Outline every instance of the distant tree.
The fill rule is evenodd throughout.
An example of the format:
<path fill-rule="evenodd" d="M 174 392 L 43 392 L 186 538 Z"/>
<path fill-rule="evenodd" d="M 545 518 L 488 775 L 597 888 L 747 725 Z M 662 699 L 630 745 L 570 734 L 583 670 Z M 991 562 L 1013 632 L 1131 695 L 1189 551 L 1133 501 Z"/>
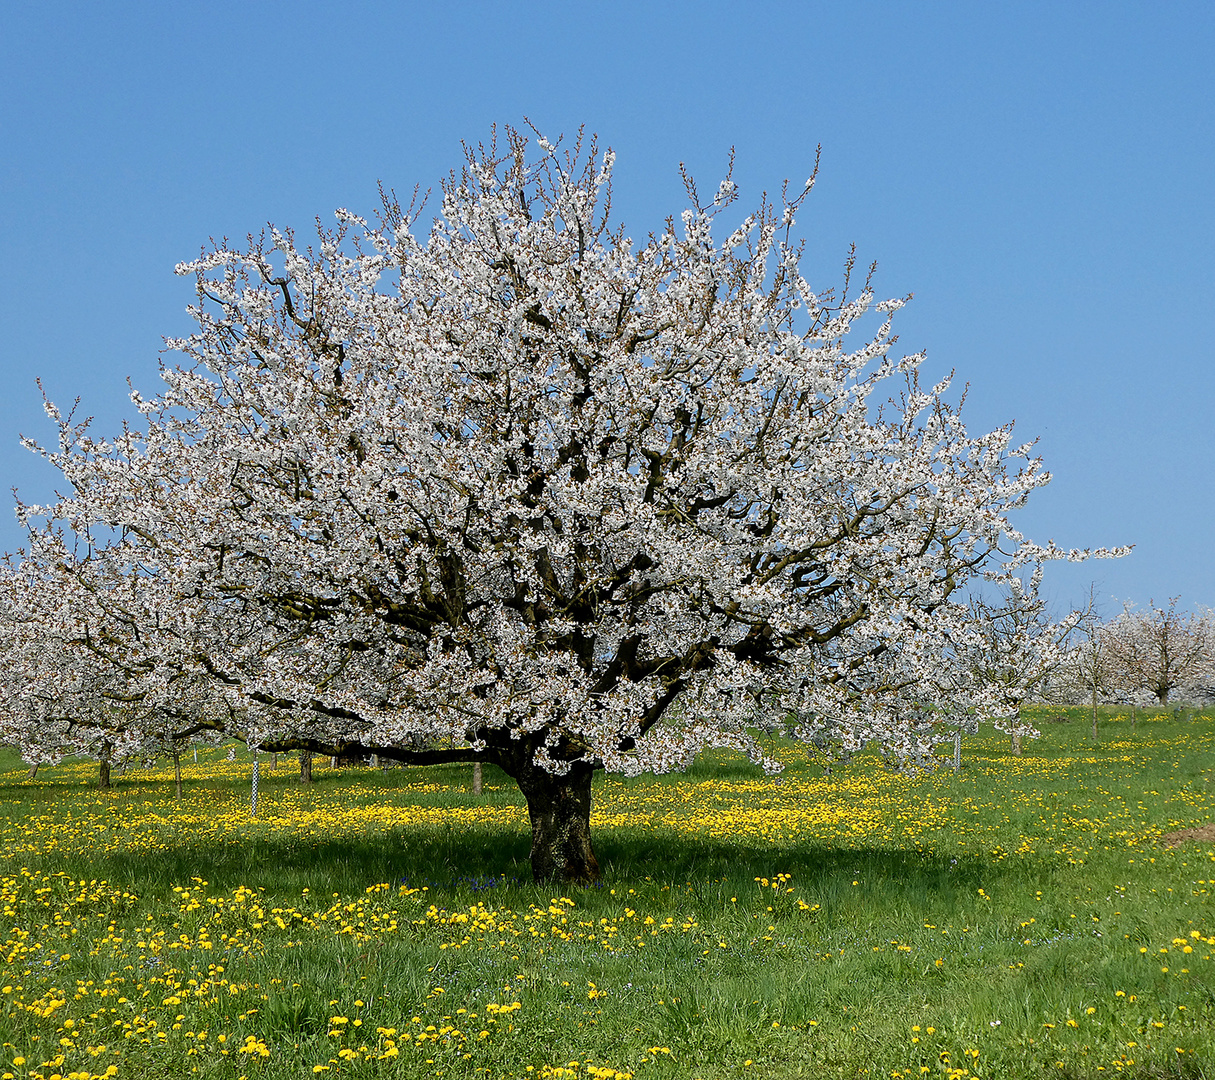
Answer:
<path fill-rule="evenodd" d="M 1116 691 L 1116 678 L 1107 628 L 1100 619 L 1094 586 L 1090 590 L 1087 606 L 1078 622 L 1072 644 L 1060 669 L 1061 681 L 1069 693 L 1087 702 L 1091 708 L 1091 740 L 1098 741 L 1098 703 Z"/>
<path fill-rule="evenodd" d="M 1083 613 L 1075 612 L 1058 623 L 1052 620 L 1040 591 L 1043 568 L 1039 563 L 1027 582 L 1017 577 L 1009 579 L 998 600 L 976 597 L 970 601 L 971 626 L 965 654 L 970 672 L 980 685 L 994 691 L 1008 714 L 996 721 L 996 726 L 1010 734 L 1012 753 L 1021 755 L 1023 736 L 1035 737 L 1039 732 L 1022 720 L 1021 710 L 1023 703 L 1063 666 L 1065 659 L 1064 642 L 1083 620 Z"/>
<path fill-rule="evenodd" d="M 948 711 L 1003 717 L 1007 702 L 960 670 L 958 643 L 975 620 L 960 596 L 978 573 L 1002 579 L 1033 562 L 1086 555 L 1028 543 L 1007 520 L 1048 479 L 1031 447 L 1012 444 L 1010 427 L 971 438 L 941 384 L 920 386 L 921 356 L 892 357 L 891 317 L 903 300 L 877 301 L 868 279 L 855 290 L 850 258 L 839 293 L 814 289 L 803 276 L 794 220 L 813 181 L 713 236 L 737 192 L 729 175 L 706 201 L 687 177 L 688 208 L 640 243 L 608 223 L 613 156 L 579 142 L 569 154 L 510 130 L 503 145 L 470 151 L 462 171 L 443 184 L 441 215 L 423 239 L 414 234 L 419 210 L 387 197 L 376 225 L 343 211 L 310 249 L 274 228 L 239 251 L 223 244 L 178 269 L 196 279 L 195 334 L 172 344 L 188 358 L 153 401 L 132 394 L 147 429 L 100 441 L 48 404 L 60 445 L 45 455 L 67 481 L 58 502 L 18 508 L 31 536 L 22 574 L 32 592 L 23 664 L 48 640 L 50 657 L 74 653 L 152 738 L 170 715 L 184 732 L 210 730 L 267 750 L 371 754 L 409 764 L 491 761 L 516 780 L 529 805 L 534 877 L 576 883 L 599 877 L 589 829 L 591 776 L 599 768 L 627 774 L 685 768 L 705 746 L 733 747 L 773 770 L 751 728 L 757 685 L 774 711 L 803 718 L 794 734 L 852 749 L 875 739 L 899 762 L 929 759 L 934 727 Z M 868 319 L 871 333 L 854 346 L 848 333 Z"/>
<path fill-rule="evenodd" d="M 1131 694 L 1142 690 L 1154 696 L 1160 705 L 1165 705 L 1174 691 L 1180 689 L 1201 692 L 1203 686 L 1215 676 L 1215 619 L 1209 611 L 1201 615 L 1177 611 L 1178 598 L 1174 596 L 1163 610 L 1150 601 L 1147 611 L 1134 612 L 1129 607 L 1106 627 L 1114 679 Z"/>
<path fill-rule="evenodd" d="M 0 742 L 18 750 L 35 775 L 39 765 L 53 765 L 67 757 L 88 757 L 98 762 L 98 787 L 110 788 L 112 767 L 135 758 L 150 759 L 166 754 L 174 760 L 178 794 L 181 788 L 180 754 L 192 741 L 215 743 L 221 733 L 210 717 L 200 723 L 207 702 L 214 701 L 210 680 L 195 676 L 189 686 L 179 677 L 169 693 L 152 694 L 135 676 L 134 667 L 90 637 L 83 611 L 57 611 L 55 606 L 62 595 L 45 580 L 33 580 L 23 572 L 33 565 L 27 561 L 22 571 L 0 566 Z M 110 615 L 121 610 L 122 593 L 112 589 L 105 597 Z M 66 622 L 84 635 L 47 633 L 50 624 Z M 133 578 L 126 587 L 137 586 L 139 581 Z"/>

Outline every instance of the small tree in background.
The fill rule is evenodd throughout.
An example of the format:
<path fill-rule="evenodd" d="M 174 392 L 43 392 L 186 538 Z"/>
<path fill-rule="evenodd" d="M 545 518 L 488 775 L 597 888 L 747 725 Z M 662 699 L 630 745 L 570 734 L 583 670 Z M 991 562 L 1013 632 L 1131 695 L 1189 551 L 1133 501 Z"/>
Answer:
<path fill-rule="evenodd" d="M 19 570 L 10 565 L 0 567 L 0 742 L 15 748 L 31 766 L 31 778 L 41 764 L 53 765 L 68 757 L 87 757 L 98 762 L 98 787 L 111 788 L 113 767 L 135 759 L 151 760 L 166 754 L 174 763 L 177 795 L 181 796 L 180 756 L 192 743 L 217 744 L 223 730 L 210 713 L 218 701 L 209 678 L 178 673 L 168 693 L 150 694 L 136 677 L 136 667 L 92 637 L 80 611 L 55 611 L 57 591 L 26 573 L 33 564 L 27 561 Z M 50 619 L 74 621 L 82 638 L 45 633 Z M 110 615 L 125 611 L 123 593 L 112 589 L 103 597 Z M 133 575 L 125 586 L 128 596 L 139 590 L 139 578 Z"/>
<path fill-rule="evenodd" d="M 996 726 L 1010 734 L 1012 753 L 1021 755 L 1023 736 L 1036 737 L 1038 732 L 1022 720 L 1021 707 L 1065 662 L 1064 642 L 1083 620 L 1083 613 L 1076 612 L 1060 622 L 1053 621 L 1039 592 L 1044 567 L 1037 565 L 1027 583 L 1016 577 L 1009 580 L 998 602 L 976 597 L 970 602 L 971 626 L 966 654 L 970 671 L 978 683 L 994 691 L 1007 710 L 1007 717 L 996 720 Z"/>
<path fill-rule="evenodd" d="M 1067 653 L 1060 671 L 1062 682 L 1070 691 L 1091 706 L 1091 740 L 1098 741 L 1098 703 L 1115 690 L 1117 683 L 1107 629 L 1099 619 L 1094 586 L 1090 588 L 1088 604 L 1077 624 L 1073 645 Z"/>
<path fill-rule="evenodd" d="M 1166 608 L 1158 608 L 1150 601 L 1148 611 L 1135 612 L 1127 608 L 1105 628 L 1114 678 L 1128 693 L 1147 692 L 1163 707 L 1175 690 L 1200 691 L 1215 675 L 1215 620 L 1209 612 L 1201 615 L 1176 611 L 1178 597 L 1173 597 Z"/>

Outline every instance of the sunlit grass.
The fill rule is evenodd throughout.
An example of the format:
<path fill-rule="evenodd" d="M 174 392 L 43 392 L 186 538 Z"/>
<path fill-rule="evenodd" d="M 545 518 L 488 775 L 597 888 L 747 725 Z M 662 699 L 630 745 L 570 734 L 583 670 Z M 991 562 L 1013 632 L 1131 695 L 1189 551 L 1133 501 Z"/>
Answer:
<path fill-rule="evenodd" d="M 509 779 L 488 768 L 484 796 L 472 796 L 467 766 L 423 770 L 317 769 L 317 784 L 299 787 L 294 760 L 262 761 L 258 816 L 250 816 L 250 756 L 186 758 L 184 799 L 175 801 L 171 768 L 129 769 L 109 792 L 95 791 L 96 765 L 81 761 L 43 770 L 32 783 L 14 758 L 0 778 L 5 854 L 1 865 L 0 1078 L 402 1076 L 503 1077 L 968 1076 L 1207 1076 L 1215 1056 L 1215 846 L 1164 847 L 1162 834 L 1213 821 L 1214 722 L 1104 715 L 1096 745 L 1079 709 L 1068 723 L 1047 723 L 1042 736 L 1017 759 L 996 736 L 966 739 L 962 771 L 903 777 L 866 754 L 829 776 L 785 744 L 772 747 L 790 766 L 775 780 L 730 757 L 704 758 L 689 775 L 597 782 L 593 821 L 604 886 L 562 895 L 529 884 L 525 805 Z"/>

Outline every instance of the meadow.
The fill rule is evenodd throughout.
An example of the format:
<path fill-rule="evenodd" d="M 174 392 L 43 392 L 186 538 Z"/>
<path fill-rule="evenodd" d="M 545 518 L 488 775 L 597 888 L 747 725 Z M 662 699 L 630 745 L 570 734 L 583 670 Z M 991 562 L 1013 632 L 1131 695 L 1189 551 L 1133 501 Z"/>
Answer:
<path fill-rule="evenodd" d="M 593 822 L 602 886 L 564 893 L 530 884 L 525 804 L 510 780 L 487 766 L 483 795 L 472 795 L 470 768 L 316 770 L 314 785 L 300 786 L 295 760 L 262 758 L 258 816 L 250 816 L 251 755 L 210 752 L 184 760 L 184 798 L 175 799 L 172 767 L 128 768 L 109 791 L 96 791 L 96 764 L 70 761 L 31 778 L 12 754 L 0 757 L 0 1079 L 455 1077 L 593 1080 L 754 1077 L 1215 1077 L 1215 840 L 1208 834 L 1171 847 L 1168 835 L 1215 822 L 1215 717 L 1104 713 L 1096 744 L 1080 709 L 1039 712 L 1042 735 L 1015 758 L 996 733 L 966 737 L 962 769 L 903 776 L 867 753 L 827 772 L 792 745 L 772 744 L 788 768 L 773 779 L 728 754 L 705 755 L 686 776 L 597 779 Z"/>

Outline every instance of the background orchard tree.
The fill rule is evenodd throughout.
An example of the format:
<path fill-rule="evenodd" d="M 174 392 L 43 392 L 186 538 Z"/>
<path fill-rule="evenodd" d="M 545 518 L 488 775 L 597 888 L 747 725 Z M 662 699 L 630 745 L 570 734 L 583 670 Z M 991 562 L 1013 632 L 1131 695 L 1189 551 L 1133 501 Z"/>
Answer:
<path fill-rule="evenodd" d="M 1096 588 L 1094 584 L 1090 589 L 1088 602 L 1077 623 L 1075 635 L 1060 670 L 1060 683 L 1067 693 L 1091 705 L 1091 740 L 1098 741 L 1098 702 L 1117 692 L 1118 682 L 1107 626 L 1101 621 L 1096 598 Z"/>
<path fill-rule="evenodd" d="M 1215 677 L 1215 619 L 1210 612 L 1200 615 L 1176 611 L 1178 597 L 1173 597 L 1166 608 L 1158 608 L 1150 601 L 1148 611 L 1135 612 L 1127 608 L 1105 628 L 1116 679 L 1128 693 L 1147 692 L 1163 707 L 1176 689 L 1198 692 Z"/>
<path fill-rule="evenodd" d="M 1082 613 L 1075 612 L 1058 622 L 1051 619 L 1046 602 L 1040 594 L 1043 566 L 1038 564 L 1027 581 L 1012 576 L 996 601 L 978 595 L 969 602 L 971 624 L 965 653 L 971 673 L 980 685 L 994 690 L 1008 714 L 996 721 L 996 726 L 1009 732 L 1013 754 L 1021 755 L 1023 736 L 1034 737 L 1039 733 L 1021 719 L 1022 704 L 1065 664 L 1065 641 L 1082 622 Z"/>
<path fill-rule="evenodd" d="M 35 579 L 8 566 L 0 570 L 0 657 L 0 743 L 17 749 L 35 772 L 40 764 L 55 764 L 67 757 L 88 757 L 98 762 L 98 786 L 109 788 L 113 766 L 134 759 L 149 760 L 165 753 L 174 760 L 179 798 L 181 789 L 180 755 L 191 742 L 216 743 L 221 730 L 206 712 L 215 698 L 211 680 L 196 674 L 190 687 L 178 680 L 167 693 L 163 688 L 165 672 L 155 673 L 121 655 L 111 638 L 93 639 L 91 632 L 122 612 L 123 590 L 78 589 L 74 609 L 60 610 L 64 593 L 51 579 Z M 129 577 L 124 581 L 126 595 L 144 592 L 137 577 Z M 78 561 L 71 568 L 81 582 L 96 586 L 86 577 L 85 562 Z M 32 558 L 23 565 L 26 572 L 37 564 Z M 108 608 L 97 605 L 103 597 L 112 605 Z"/>
<path fill-rule="evenodd" d="M 957 644 L 975 620 L 961 596 L 977 573 L 998 579 L 1066 553 L 1026 542 L 1006 517 L 1049 479 L 1030 447 L 1011 443 L 1011 426 L 971 438 L 941 384 L 920 386 L 921 355 L 894 357 L 891 318 L 903 300 L 878 301 L 868 279 L 857 288 L 849 259 L 839 292 L 815 289 L 802 275 L 795 218 L 813 180 L 715 233 L 737 194 L 730 176 L 705 200 L 686 176 L 689 207 L 640 243 L 609 222 L 612 156 L 579 139 L 569 152 L 508 129 L 442 185 L 441 214 L 421 236 L 417 201 L 405 209 L 389 194 L 375 223 L 345 212 L 306 249 L 277 228 L 237 249 L 223 244 L 178 269 L 196 280 L 195 334 L 169 344 L 185 357 L 155 399 L 132 394 L 145 426 L 102 441 L 48 404 L 60 441 L 45 453 L 67 482 L 56 503 L 18 508 L 31 533 L 25 574 L 38 601 L 24 631 L 110 670 L 158 739 L 166 716 L 273 751 L 373 753 L 402 763 L 494 762 L 516 780 L 529 805 L 535 878 L 585 883 L 599 876 L 588 827 L 592 772 L 684 769 L 704 747 L 733 747 L 773 770 L 751 730 L 756 685 L 773 708 L 800 717 L 799 736 L 852 749 L 876 739 L 899 762 L 929 759 L 934 728 L 949 711 L 999 718 L 1009 711 L 999 692 L 964 676 Z"/>
<path fill-rule="evenodd" d="M 86 650 L 73 647 L 62 639 L 44 634 L 45 617 L 51 613 L 40 607 L 41 602 L 55 602 L 51 594 L 35 592 L 21 574 L 8 571 L 3 576 L 4 599 L 0 622 L 0 742 L 18 749 L 34 776 L 41 765 L 53 765 L 69 756 L 88 756 L 99 762 L 98 786 L 109 788 L 111 766 L 144 745 L 144 733 L 137 724 L 127 735 L 120 710 L 113 705 L 118 674 L 107 665 L 95 661 Z"/>

